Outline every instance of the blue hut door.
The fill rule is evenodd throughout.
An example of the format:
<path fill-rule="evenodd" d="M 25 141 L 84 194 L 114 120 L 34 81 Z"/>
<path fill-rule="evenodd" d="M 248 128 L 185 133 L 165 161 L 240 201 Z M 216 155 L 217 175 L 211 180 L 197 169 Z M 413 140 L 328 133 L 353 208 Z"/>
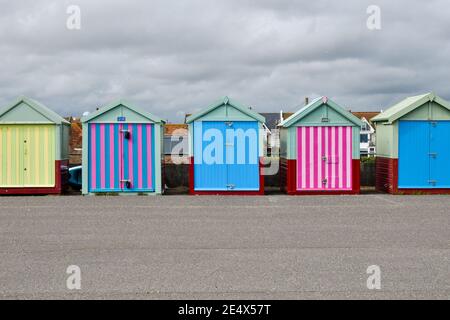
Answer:
<path fill-rule="evenodd" d="M 258 139 L 258 122 L 243 122 L 205 121 L 205 122 L 194 122 L 194 189 L 197 191 L 250 191 L 259 190 L 259 162 Z"/>
<path fill-rule="evenodd" d="M 433 187 L 440 188 L 450 188 L 450 121 L 437 121 L 435 122 L 430 122 L 430 183 Z"/>
<path fill-rule="evenodd" d="M 430 187 L 429 181 L 430 179 L 430 139 L 429 141 L 430 132 L 429 123 L 426 121 L 400 121 L 399 126 L 399 183 L 398 181 L 399 188 L 408 188 L 417 189 Z"/>
<path fill-rule="evenodd" d="M 448 164 L 450 163 L 450 122 L 446 121 L 400 121 L 399 130 L 399 188 L 412 189 L 421 189 L 450 188 L 450 168 Z"/>
<path fill-rule="evenodd" d="M 209 121 L 207 122 L 195 122 L 194 125 L 194 182 L 195 190 L 200 191 L 227 191 L 227 167 L 225 163 L 225 158 L 224 141 L 226 133 L 226 124 L 223 122 Z"/>
<path fill-rule="evenodd" d="M 260 177 L 259 164 L 259 145 L 258 136 L 259 131 L 257 122 L 227 122 L 226 148 L 227 172 L 227 190 L 234 191 L 258 191 L 260 188 L 259 175 Z"/>

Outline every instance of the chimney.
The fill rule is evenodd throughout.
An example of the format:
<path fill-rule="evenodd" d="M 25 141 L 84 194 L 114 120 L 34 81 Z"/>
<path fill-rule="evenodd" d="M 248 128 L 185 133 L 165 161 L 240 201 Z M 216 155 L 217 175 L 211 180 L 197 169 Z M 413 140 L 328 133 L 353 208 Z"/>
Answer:
<path fill-rule="evenodd" d="M 309 104 L 309 97 L 305 97 L 305 106 Z"/>

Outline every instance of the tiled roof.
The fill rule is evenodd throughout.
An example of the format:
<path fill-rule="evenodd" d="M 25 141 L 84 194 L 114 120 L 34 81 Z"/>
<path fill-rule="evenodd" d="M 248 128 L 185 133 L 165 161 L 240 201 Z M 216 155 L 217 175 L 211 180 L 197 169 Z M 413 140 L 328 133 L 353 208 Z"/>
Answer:
<path fill-rule="evenodd" d="M 177 130 L 185 130 L 185 134 L 187 135 L 188 125 L 186 124 L 166 124 L 164 127 L 164 134 L 167 135 L 171 135 Z"/>
<path fill-rule="evenodd" d="M 364 118 L 372 124 L 371 118 L 372 119 L 380 114 L 382 112 L 378 112 L 374 111 L 372 112 L 353 112 L 351 113 L 360 119 Z"/>

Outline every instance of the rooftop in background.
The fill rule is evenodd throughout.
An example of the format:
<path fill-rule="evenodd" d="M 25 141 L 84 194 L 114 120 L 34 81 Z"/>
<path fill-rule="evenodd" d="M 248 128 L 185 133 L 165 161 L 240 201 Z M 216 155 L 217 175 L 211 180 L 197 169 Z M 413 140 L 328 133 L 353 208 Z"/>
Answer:
<path fill-rule="evenodd" d="M 164 127 L 164 134 L 167 135 L 173 135 L 175 131 L 180 130 L 185 130 L 185 134 L 187 135 L 188 125 L 186 124 L 166 124 Z"/>
<path fill-rule="evenodd" d="M 277 113 L 260 113 L 264 118 L 265 116 L 266 121 L 265 123 L 269 130 L 277 129 L 277 127 L 280 122 L 280 114 L 279 112 Z"/>
<path fill-rule="evenodd" d="M 364 118 L 372 125 L 373 125 L 373 122 L 371 121 L 374 117 L 378 116 L 381 112 L 377 111 L 367 112 L 353 112 L 352 110 L 352 114 L 361 119 Z"/>

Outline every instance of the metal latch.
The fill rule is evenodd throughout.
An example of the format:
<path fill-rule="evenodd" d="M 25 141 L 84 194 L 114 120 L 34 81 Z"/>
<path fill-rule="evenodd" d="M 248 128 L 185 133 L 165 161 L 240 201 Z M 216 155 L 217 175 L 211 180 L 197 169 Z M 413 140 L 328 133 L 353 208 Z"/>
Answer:
<path fill-rule="evenodd" d="M 327 161 L 328 158 L 325 156 L 323 156 L 322 159 L 324 162 Z"/>
<path fill-rule="evenodd" d="M 226 122 L 226 125 L 229 127 L 233 126 L 234 123 L 232 122 Z"/>
<path fill-rule="evenodd" d="M 131 188 L 131 181 L 129 180 L 120 180 L 121 183 L 124 183 L 126 188 L 129 189 Z"/>
<path fill-rule="evenodd" d="M 429 156 L 433 158 L 437 158 L 438 154 L 439 153 L 429 153 Z"/>
<path fill-rule="evenodd" d="M 438 185 L 437 184 L 437 181 L 435 180 L 429 180 L 428 183 L 434 186 Z"/>
<path fill-rule="evenodd" d="M 124 138 L 128 140 L 128 138 L 129 140 L 131 135 L 130 132 L 127 130 L 121 130 L 120 132 L 124 134 Z"/>
<path fill-rule="evenodd" d="M 328 183 L 328 179 L 323 179 L 322 182 L 323 185 L 326 185 Z"/>
<path fill-rule="evenodd" d="M 235 185 L 233 184 L 229 184 L 228 183 L 227 188 L 231 190 L 235 189 Z"/>

